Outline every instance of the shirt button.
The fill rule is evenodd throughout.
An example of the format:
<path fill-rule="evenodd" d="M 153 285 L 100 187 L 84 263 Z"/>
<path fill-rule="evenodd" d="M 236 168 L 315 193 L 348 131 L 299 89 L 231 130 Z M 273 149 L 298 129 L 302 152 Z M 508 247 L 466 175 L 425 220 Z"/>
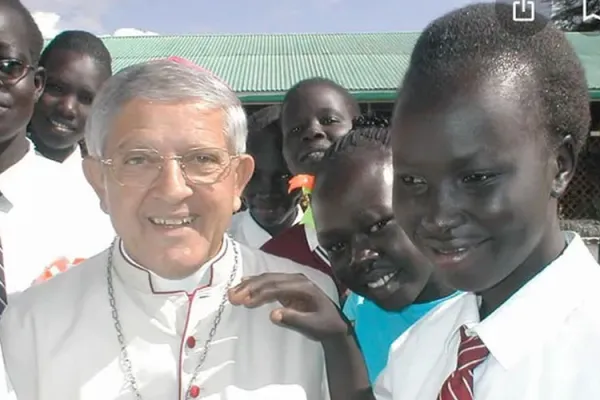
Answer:
<path fill-rule="evenodd" d="M 194 348 L 196 344 L 196 341 L 194 337 L 193 336 L 189 336 L 186 340 L 186 344 L 188 348 Z"/>
<path fill-rule="evenodd" d="M 192 398 L 194 398 L 198 397 L 200 393 L 200 388 L 196 385 L 194 385 L 190 387 L 189 393 Z"/>

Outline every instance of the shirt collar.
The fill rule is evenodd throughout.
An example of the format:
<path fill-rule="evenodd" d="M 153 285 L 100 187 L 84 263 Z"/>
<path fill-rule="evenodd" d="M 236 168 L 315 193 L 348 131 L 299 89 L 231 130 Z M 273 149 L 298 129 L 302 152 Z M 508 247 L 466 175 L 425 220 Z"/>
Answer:
<path fill-rule="evenodd" d="M 253 248 L 259 248 L 272 238 L 271 234 L 261 227 L 250 214 L 249 210 L 245 210 L 240 213 L 240 227 L 243 233 L 243 237 L 246 242 L 248 242 L 247 245 Z M 297 215 L 292 225 L 294 226 L 300 223 L 304 214 L 302 208 L 298 204 L 297 209 Z"/>
<path fill-rule="evenodd" d="M 305 224 L 304 226 L 305 234 L 306 239 L 311 252 L 315 253 L 322 261 L 328 265 L 331 265 L 326 250 L 322 248 L 319 244 L 317 234 L 315 229 L 310 226 Z"/>
<path fill-rule="evenodd" d="M 67 157 L 68 158 L 64 160 L 62 164 L 66 166 L 70 165 L 74 165 L 79 167 L 80 169 L 82 163 L 83 157 L 81 153 L 81 150 L 79 145 L 78 144 L 72 154 Z"/>
<path fill-rule="evenodd" d="M 598 290 L 595 285 L 600 277 L 600 268 L 579 236 L 573 232 L 564 232 L 568 245 L 562 254 L 485 319 L 480 322 L 479 311 L 479 299 L 472 293 L 466 294 L 453 333 L 447 342 L 448 346 L 458 340 L 460 325 L 466 325 L 470 334 L 475 334 L 481 338 L 494 358 L 506 369 L 514 365 L 533 350 L 561 326 L 571 313 L 581 303 L 588 292 Z"/>
<path fill-rule="evenodd" d="M 25 156 L 5 171 L 0 174 L 0 190 L 5 198 L 12 203 L 20 201 L 23 196 L 27 196 L 28 194 L 23 193 L 24 186 L 28 186 L 27 183 L 31 181 L 30 173 L 35 170 L 36 167 L 35 162 L 37 157 L 34 150 L 33 144 L 27 139 L 29 146 L 28 150 Z"/>
<path fill-rule="evenodd" d="M 228 235 L 224 235 L 222 245 L 217 255 L 203 265 L 192 275 L 183 279 L 173 280 L 163 278 L 145 268 L 133 260 L 127 254 L 121 239 L 116 240 L 113 249 L 113 264 L 117 274 L 124 284 L 146 293 L 153 294 L 160 294 L 191 293 L 201 289 L 216 290 L 228 281 L 235 263 L 238 262 L 238 274 L 241 273 L 241 257 L 239 247 Z"/>

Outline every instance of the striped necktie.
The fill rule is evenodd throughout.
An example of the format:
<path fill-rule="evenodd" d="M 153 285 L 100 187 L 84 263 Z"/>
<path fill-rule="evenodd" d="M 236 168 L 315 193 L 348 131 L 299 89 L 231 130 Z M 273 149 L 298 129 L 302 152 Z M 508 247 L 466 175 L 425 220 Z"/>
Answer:
<path fill-rule="evenodd" d="M 0 315 L 3 312 L 7 304 L 7 294 L 5 276 L 4 263 L 3 250 L 1 240 L 0 243 Z"/>
<path fill-rule="evenodd" d="M 468 336 L 466 333 L 466 326 L 461 326 L 460 331 L 461 341 L 459 346 L 457 366 L 456 370 L 446 379 L 436 400 L 474 400 L 473 389 L 473 370 L 487 358 L 489 351 L 478 336 Z"/>

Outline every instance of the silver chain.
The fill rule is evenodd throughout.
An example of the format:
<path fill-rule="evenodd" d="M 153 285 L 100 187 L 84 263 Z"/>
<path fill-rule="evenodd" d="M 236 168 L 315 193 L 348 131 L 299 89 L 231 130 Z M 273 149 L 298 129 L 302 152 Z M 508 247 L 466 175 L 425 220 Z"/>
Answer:
<path fill-rule="evenodd" d="M 111 246 L 108 256 L 107 267 L 107 284 L 109 301 L 112 312 L 113 321 L 120 347 L 121 362 L 125 372 L 125 376 L 135 396 L 136 400 L 143 400 L 135 377 L 133 373 L 132 363 L 129 356 L 126 344 L 115 298 L 114 291 L 112 269 L 113 271 L 113 254 L 117 239 L 115 239 Z M 208 351 L 216 333 L 228 300 L 228 291 L 231 287 L 236 277 L 239 263 L 239 253 L 236 243 L 230 239 L 229 244 L 233 247 L 234 253 L 234 265 L 226 285 L 221 302 L 218 309 L 208 336 L 204 344 L 199 361 L 190 380 L 185 399 L 189 400 L 191 389 L 198 376 L 203 365 L 207 357 Z"/>

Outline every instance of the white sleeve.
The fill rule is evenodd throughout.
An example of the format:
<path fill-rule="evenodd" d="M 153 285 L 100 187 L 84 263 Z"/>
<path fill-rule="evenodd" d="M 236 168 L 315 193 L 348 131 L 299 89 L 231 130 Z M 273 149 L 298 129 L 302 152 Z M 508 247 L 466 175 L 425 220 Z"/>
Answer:
<path fill-rule="evenodd" d="M 0 342 L 2 347 L 4 364 L 6 371 L 6 382 L 0 389 L 4 394 L 4 386 L 10 394 L 6 399 L 33 400 L 38 399 L 38 368 L 36 354 L 36 344 L 34 339 L 35 333 L 33 327 L 34 325 L 29 312 L 24 312 L 11 306 L 13 297 L 18 295 L 9 296 L 9 305 L 4 312 L 0 321 Z"/>
<path fill-rule="evenodd" d="M 394 400 L 393 391 L 393 370 L 392 365 L 388 359 L 388 364 L 381 372 L 375 382 L 373 386 L 373 390 L 376 400 Z"/>

